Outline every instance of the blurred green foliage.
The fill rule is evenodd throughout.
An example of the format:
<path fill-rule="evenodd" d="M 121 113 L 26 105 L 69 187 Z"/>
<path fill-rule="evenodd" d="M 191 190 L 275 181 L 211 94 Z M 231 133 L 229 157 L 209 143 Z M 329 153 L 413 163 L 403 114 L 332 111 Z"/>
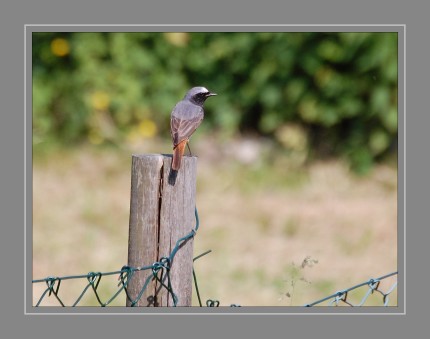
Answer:
<path fill-rule="evenodd" d="M 108 141 L 134 140 L 169 135 L 169 120 L 171 109 L 190 87 L 200 85 L 218 93 L 216 99 L 208 100 L 204 127 L 217 132 L 225 137 L 250 132 L 270 137 L 287 151 L 305 150 L 309 156 L 342 156 L 347 158 L 357 172 L 366 172 L 375 161 L 396 150 L 397 142 L 397 33 L 182 33 L 33 33 L 32 41 L 33 77 L 33 143 L 52 141 L 66 144 L 86 139 L 96 144 Z"/>

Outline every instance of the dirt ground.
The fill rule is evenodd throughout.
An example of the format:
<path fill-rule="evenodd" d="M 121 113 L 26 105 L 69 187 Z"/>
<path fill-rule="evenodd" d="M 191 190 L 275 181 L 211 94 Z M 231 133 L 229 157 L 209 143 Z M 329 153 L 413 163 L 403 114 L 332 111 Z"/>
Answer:
<path fill-rule="evenodd" d="M 205 152 L 208 148 L 202 141 L 194 150 L 198 154 L 197 205 L 200 218 L 200 228 L 194 241 L 194 255 L 213 250 L 195 263 L 201 297 L 204 303 L 208 299 L 219 300 L 222 307 L 237 304 L 248 306 L 290 306 L 303 305 L 322 298 L 338 291 L 397 270 L 397 169 L 392 165 L 378 165 L 367 177 L 358 177 L 350 173 L 342 161 L 316 162 L 304 167 L 288 166 L 288 161 L 256 161 L 253 148 L 238 142 L 229 146 L 230 153 Z M 85 274 L 91 271 L 109 272 L 118 270 L 127 263 L 131 153 L 167 153 L 165 144 L 121 149 L 96 149 L 87 146 L 77 147 L 73 150 L 56 150 L 43 155 L 34 154 L 33 169 L 33 279 L 55 276 Z M 86 281 L 62 281 L 61 294 L 66 304 L 72 304 L 85 286 Z M 101 283 L 101 296 L 107 299 L 117 290 L 117 277 L 106 278 Z M 33 302 L 37 302 L 47 285 L 43 284 L 33 284 Z M 351 294 L 352 301 L 359 302 L 366 290 Z M 382 305 L 382 298 L 369 298 L 369 305 Z M 124 305 L 126 299 L 122 294 L 111 305 Z M 45 300 L 41 305 L 59 305 L 52 297 Z M 390 278 L 381 286 L 388 289 L 395 280 Z M 392 292 L 390 305 L 396 305 L 396 292 Z M 92 304 L 95 300 L 83 298 L 81 305 Z M 242 146 L 242 158 L 233 155 Z M 199 304 L 194 296 L 193 305 Z"/>

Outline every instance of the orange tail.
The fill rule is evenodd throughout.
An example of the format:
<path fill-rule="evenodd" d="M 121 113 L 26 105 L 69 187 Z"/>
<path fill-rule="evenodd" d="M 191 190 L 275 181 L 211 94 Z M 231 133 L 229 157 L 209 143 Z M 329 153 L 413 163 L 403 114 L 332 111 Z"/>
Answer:
<path fill-rule="evenodd" d="M 182 157 L 184 153 L 186 145 L 188 141 L 187 139 L 186 139 L 182 141 L 174 148 L 172 164 L 172 169 L 177 171 L 180 168 Z"/>

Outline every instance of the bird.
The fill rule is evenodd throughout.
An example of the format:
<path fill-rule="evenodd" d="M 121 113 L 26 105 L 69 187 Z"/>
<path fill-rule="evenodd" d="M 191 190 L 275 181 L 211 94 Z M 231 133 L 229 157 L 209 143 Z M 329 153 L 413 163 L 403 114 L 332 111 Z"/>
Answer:
<path fill-rule="evenodd" d="M 170 127 L 173 146 L 173 157 L 171 169 L 174 171 L 178 171 L 181 165 L 181 161 L 184 154 L 185 148 L 188 144 L 190 138 L 202 121 L 204 117 L 204 111 L 203 106 L 207 98 L 218 95 L 216 93 L 210 92 L 207 88 L 200 86 L 191 88 L 185 95 L 184 98 L 175 105 L 171 113 Z"/>

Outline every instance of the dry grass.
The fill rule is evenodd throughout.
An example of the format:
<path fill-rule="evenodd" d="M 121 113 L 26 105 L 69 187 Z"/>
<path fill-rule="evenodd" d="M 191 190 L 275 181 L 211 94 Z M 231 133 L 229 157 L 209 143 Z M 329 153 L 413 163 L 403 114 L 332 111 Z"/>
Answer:
<path fill-rule="evenodd" d="M 275 161 L 266 161 L 251 165 L 228 154 L 204 152 L 208 145 L 199 139 L 195 154 L 200 154 L 198 168 L 197 201 L 201 225 L 195 240 L 195 256 L 211 248 L 212 253 L 198 260 L 195 266 L 203 299 L 218 299 L 222 305 L 277 306 L 302 305 L 337 291 L 397 269 L 397 170 L 391 166 L 381 165 L 365 178 L 358 178 L 351 174 L 341 162 L 314 163 L 305 169 L 289 168 Z M 115 271 L 127 263 L 127 255 L 131 153 L 148 153 L 165 152 L 170 147 L 163 144 L 142 145 L 139 150 L 129 147 L 121 151 L 86 147 L 50 152 L 42 157 L 35 154 L 33 169 L 33 278 L 87 273 L 91 271 Z M 80 285 L 64 282 L 65 300 L 69 304 L 75 300 L 85 282 Z M 113 294 L 117 285 L 113 279 L 101 293 L 107 297 Z M 317 260 L 312 266 L 297 270 L 306 257 Z M 38 299 L 44 287 L 38 283 L 34 287 L 34 301 Z M 116 305 L 123 305 L 125 297 L 120 297 Z"/>

